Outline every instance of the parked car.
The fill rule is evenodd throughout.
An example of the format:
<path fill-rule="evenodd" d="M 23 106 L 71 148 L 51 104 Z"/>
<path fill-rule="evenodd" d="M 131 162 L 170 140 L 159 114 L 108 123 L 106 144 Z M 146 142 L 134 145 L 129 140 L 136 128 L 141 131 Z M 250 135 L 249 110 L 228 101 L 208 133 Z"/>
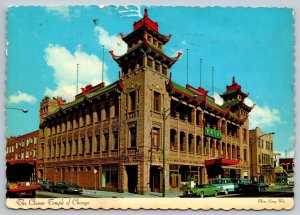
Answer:
<path fill-rule="evenodd" d="M 183 196 L 186 197 L 199 197 L 203 198 L 205 196 L 210 196 L 212 195 L 217 196 L 220 190 L 220 189 L 212 184 L 204 184 L 200 185 L 197 185 L 192 189 L 187 190 L 183 192 Z"/>
<path fill-rule="evenodd" d="M 248 179 L 238 179 L 237 181 L 238 187 L 238 191 L 246 191 L 248 186 L 251 186 L 252 185 L 252 181 Z"/>
<path fill-rule="evenodd" d="M 50 191 L 53 192 L 59 192 L 63 194 L 66 193 L 76 193 L 81 194 L 83 192 L 83 188 L 80 187 L 76 184 L 72 182 L 62 182 L 64 181 L 60 182 L 50 187 Z"/>
<path fill-rule="evenodd" d="M 258 182 L 260 183 L 254 183 L 252 184 L 253 188 L 254 191 L 258 191 L 259 192 L 264 190 L 265 191 L 268 189 L 269 185 L 268 185 L 263 182 Z"/>
<path fill-rule="evenodd" d="M 235 190 L 235 184 L 233 183 L 231 178 L 221 178 L 217 179 L 213 179 L 212 184 L 217 187 L 219 188 L 219 193 L 224 193 L 226 195 L 230 192 L 234 192 Z"/>
<path fill-rule="evenodd" d="M 246 192 L 250 192 L 253 191 L 251 192 L 255 191 L 253 192 L 257 191 L 255 192 L 266 191 L 268 188 L 270 186 L 262 182 L 255 182 L 257 183 L 245 184 L 246 185 L 242 186 L 242 190 Z"/>
<path fill-rule="evenodd" d="M 41 187 L 41 191 L 50 191 L 51 187 L 55 184 L 54 183 L 48 180 L 44 181 L 42 181 L 39 183 Z"/>

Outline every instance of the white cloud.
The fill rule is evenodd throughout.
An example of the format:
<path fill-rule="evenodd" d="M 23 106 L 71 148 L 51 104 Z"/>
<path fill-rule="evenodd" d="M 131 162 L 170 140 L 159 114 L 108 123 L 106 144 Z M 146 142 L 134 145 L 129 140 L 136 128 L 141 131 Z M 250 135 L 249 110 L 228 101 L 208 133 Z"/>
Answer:
<path fill-rule="evenodd" d="M 252 110 L 249 115 L 249 125 L 250 129 L 254 129 L 254 128 L 258 127 L 262 128 L 272 126 L 276 123 L 280 123 L 281 122 L 280 115 L 279 111 L 277 109 L 266 106 L 268 105 L 260 106 L 256 105 Z"/>
<path fill-rule="evenodd" d="M 274 151 L 274 154 L 276 154 L 277 161 L 279 158 L 294 158 L 294 156 L 295 154 L 293 149 L 291 148 L 285 151 Z M 279 154 L 281 155 L 278 155 Z"/>
<path fill-rule="evenodd" d="M 116 9 L 119 13 L 121 16 L 122 17 L 138 17 L 142 18 L 142 16 L 140 6 L 135 6 L 131 5 L 133 6 L 122 6 L 116 7 Z"/>
<path fill-rule="evenodd" d="M 62 16 L 60 17 L 64 18 L 68 19 L 70 16 L 70 8 L 67 6 L 48 6 L 47 5 L 46 10 L 49 12 L 55 15 Z"/>
<path fill-rule="evenodd" d="M 16 94 L 12 95 L 11 94 L 8 98 L 8 103 L 12 103 L 17 104 L 22 102 L 33 103 L 34 103 L 38 100 L 35 97 L 26 93 L 24 93 L 20 91 L 19 90 Z"/>
<path fill-rule="evenodd" d="M 281 122 L 280 115 L 278 110 L 274 108 L 272 108 L 266 105 L 264 106 L 255 105 L 255 106 L 249 114 L 249 125 L 250 129 L 253 129 L 257 127 L 263 128 L 267 126 L 272 126 L 276 123 L 280 123 Z M 218 93 L 214 92 L 214 95 L 215 101 L 218 105 L 222 105 L 223 104 L 223 100 Z M 254 103 L 251 99 L 247 98 L 245 100 L 245 104 L 251 107 L 255 104 Z"/>
<path fill-rule="evenodd" d="M 100 26 L 96 26 L 94 30 L 98 35 L 98 39 L 99 43 L 100 46 L 104 45 L 106 49 L 115 51 L 114 52 L 114 54 L 119 55 L 123 55 L 127 50 L 127 44 L 123 41 L 119 35 L 109 35 L 109 33 L 104 29 Z"/>
<path fill-rule="evenodd" d="M 223 104 L 223 100 L 218 93 L 214 92 L 213 96 L 215 99 L 215 103 L 219 105 L 222 105 Z"/>
<path fill-rule="evenodd" d="M 72 53 L 64 47 L 58 45 L 54 45 L 50 44 L 45 50 L 45 58 L 47 65 L 53 68 L 54 72 L 54 82 L 57 84 L 55 89 L 46 88 L 45 94 L 49 96 L 61 96 L 68 101 L 74 100 L 74 97 L 76 93 L 77 77 L 77 64 L 79 64 L 78 75 L 79 79 L 78 88 L 78 93 L 82 92 L 80 88 L 84 87 L 89 84 L 95 85 L 101 83 L 102 71 L 102 61 L 96 56 L 92 54 L 88 54 L 84 52 L 79 49 L 73 53 Z M 109 81 L 107 76 L 104 74 L 104 80 L 107 85 Z M 107 67 L 104 63 L 104 72 L 106 71 Z"/>

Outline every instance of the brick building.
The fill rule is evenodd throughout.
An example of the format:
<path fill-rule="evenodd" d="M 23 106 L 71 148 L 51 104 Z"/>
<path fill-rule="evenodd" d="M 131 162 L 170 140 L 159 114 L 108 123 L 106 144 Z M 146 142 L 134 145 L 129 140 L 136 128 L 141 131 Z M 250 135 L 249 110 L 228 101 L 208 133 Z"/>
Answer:
<path fill-rule="evenodd" d="M 37 143 L 39 139 L 39 130 L 37 130 L 23 135 L 22 136 L 12 137 L 7 138 L 6 155 L 6 160 L 17 160 L 26 159 L 35 160 L 37 157 Z"/>
<path fill-rule="evenodd" d="M 189 85 L 181 86 L 173 81 L 169 70 L 179 58 L 181 53 L 174 57 L 167 56 L 163 51 L 163 46 L 170 40 L 171 35 L 167 36 L 160 34 L 158 30 L 158 24 L 152 21 L 145 10 L 144 17 L 133 25 L 133 32 L 126 35 L 119 34 L 128 46 L 127 53 L 122 56 L 115 56 L 112 50 L 110 53 L 121 69 L 119 80 L 107 86 L 103 82 L 96 86 L 89 85 L 82 89 L 82 93 L 75 96 L 75 100 L 67 104 L 60 98 L 52 99 L 45 97 L 40 104 L 40 118 L 39 175 L 55 182 L 63 180 L 74 182 L 86 188 L 124 192 L 136 192 L 142 194 L 149 191 L 161 192 L 163 184 L 163 151 L 166 157 L 165 176 L 165 189 L 178 189 L 184 184 L 192 180 L 199 184 L 208 182 L 209 178 L 218 177 L 234 177 L 241 178 L 250 176 L 250 170 L 248 124 L 248 113 L 252 109 L 243 103 L 247 96 L 233 78 L 231 85 L 226 87 L 226 91 L 221 95 L 224 101 L 222 106 L 216 104 L 214 98 L 208 96 L 208 91 L 200 87 L 196 88 Z M 165 140 L 165 151 L 162 149 Z"/>
<path fill-rule="evenodd" d="M 251 164 L 251 175 L 253 180 L 257 180 L 266 182 L 267 183 L 271 184 L 274 178 L 274 161 L 273 156 L 274 158 L 273 151 L 273 133 L 266 133 L 262 132 L 260 128 L 256 127 L 255 129 L 249 131 L 250 144 Z"/>

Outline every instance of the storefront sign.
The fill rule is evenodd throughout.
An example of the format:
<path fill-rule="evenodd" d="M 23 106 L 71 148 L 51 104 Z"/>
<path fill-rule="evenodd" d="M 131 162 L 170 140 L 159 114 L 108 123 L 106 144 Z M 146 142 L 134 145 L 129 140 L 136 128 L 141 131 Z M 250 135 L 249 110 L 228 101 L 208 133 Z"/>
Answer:
<path fill-rule="evenodd" d="M 218 130 L 213 129 L 208 127 L 205 127 L 204 130 L 204 135 L 219 139 L 223 138 L 222 137 L 222 132 Z"/>

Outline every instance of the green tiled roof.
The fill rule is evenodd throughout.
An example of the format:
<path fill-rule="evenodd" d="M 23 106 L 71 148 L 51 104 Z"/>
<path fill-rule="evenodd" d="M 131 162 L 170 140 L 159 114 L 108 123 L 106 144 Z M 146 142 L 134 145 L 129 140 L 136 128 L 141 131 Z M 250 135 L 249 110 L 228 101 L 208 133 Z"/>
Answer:
<path fill-rule="evenodd" d="M 226 95 L 231 94 L 237 91 L 238 90 L 229 90 L 231 91 L 227 91 L 220 95 L 221 96 L 222 96 Z"/>
<path fill-rule="evenodd" d="M 90 94 L 87 94 L 86 96 L 87 98 L 91 98 L 96 96 L 106 91 L 108 91 L 112 89 L 118 85 L 118 82 L 115 82 L 111 84 L 102 88 L 99 90 Z"/>
<path fill-rule="evenodd" d="M 118 81 L 115 82 L 98 90 L 92 93 L 86 95 L 87 98 L 90 99 L 108 91 L 118 86 Z M 55 109 L 50 115 L 52 115 L 56 113 L 61 109 L 65 110 L 71 107 L 79 104 L 83 102 L 85 98 L 83 95 L 80 95 L 80 97 L 73 101 L 64 105 L 61 105 L 60 108 Z"/>
<path fill-rule="evenodd" d="M 236 99 L 232 101 L 228 101 L 225 103 L 221 106 L 215 103 L 213 99 L 209 97 L 206 97 L 206 104 L 212 107 L 221 112 L 226 112 L 227 110 L 227 109 L 223 107 L 226 107 L 231 103 L 235 103 L 240 102 Z M 172 81 L 172 86 L 177 89 L 177 90 L 190 96 L 193 97 L 196 95 L 184 87 Z M 241 119 L 240 117 L 239 117 L 234 113 L 230 111 L 229 110 L 229 115 L 236 118 Z M 225 106 L 223 105 L 225 104 Z"/>
<path fill-rule="evenodd" d="M 184 87 L 172 81 L 172 83 L 173 87 L 177 89 L 182 92 L 183 92 L 188 95 L 190 96 L 194 96 L 194 94 Z"/>
<path fill-rule="evenodd" d="M 230 104 L 235 105 L 239 103 L 239 100 L 237 99 L 232 99 L 234 100 L 229 100 L 223 103 L 222 106 L 223 107 L 228 107 Z"/>

